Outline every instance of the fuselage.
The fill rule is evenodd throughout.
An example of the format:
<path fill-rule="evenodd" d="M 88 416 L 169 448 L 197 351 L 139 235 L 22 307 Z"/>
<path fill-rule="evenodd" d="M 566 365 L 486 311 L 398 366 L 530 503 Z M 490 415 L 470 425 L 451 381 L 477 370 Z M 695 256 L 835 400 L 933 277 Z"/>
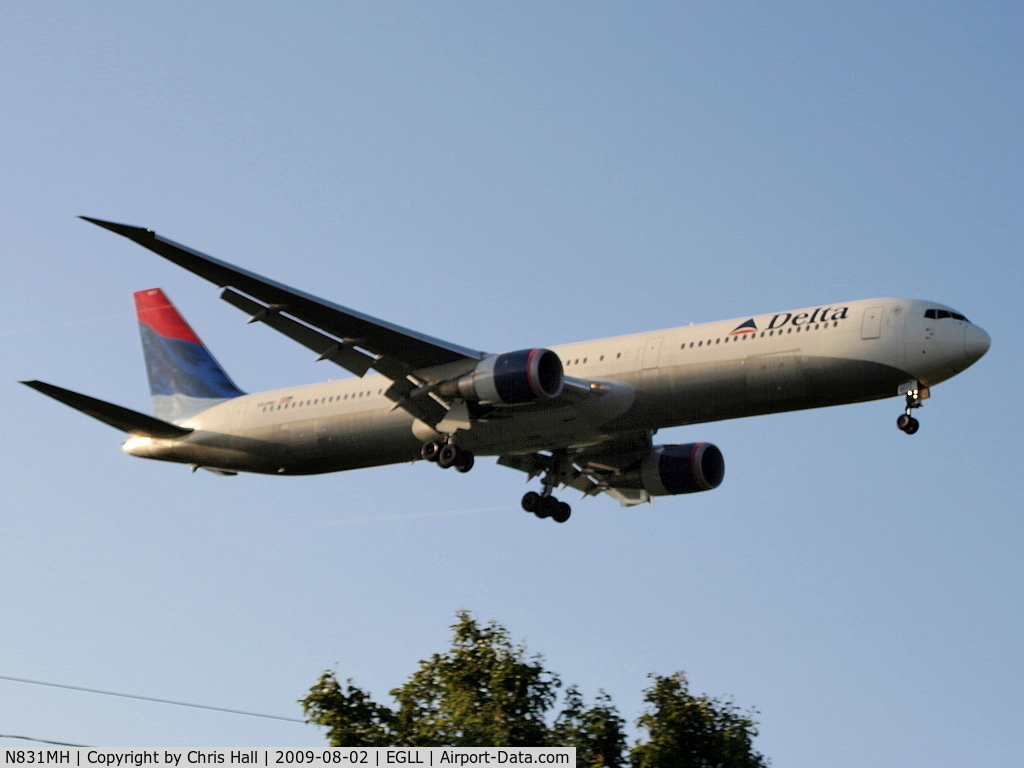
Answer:
<path fill-rule="evenodd" d="M 988 350 L 989 335 L 949 307 L 932 302 L 891 298 L 853 301 L 550 347 L 561 359 L 567 376 L 587 383 L 596 395 L 584 401 L 515 406 L 480 415 L 455 435 L 460 445 L 480 456 L 516 454 L 600 443 L 619 435 L 748 416 L 859 402 L 895 396 L 907 385 L 931 387 L 966 369 Z M 177 441 L 134 436 L 123 445 L 128 454 L 223 470 L 283 474 L 312 474 L 416 460 L 434 430 L 395 405 L 385 394 L 392 381 L 377 374 L 235 397 L 178 423 L 195 431 Z"/>

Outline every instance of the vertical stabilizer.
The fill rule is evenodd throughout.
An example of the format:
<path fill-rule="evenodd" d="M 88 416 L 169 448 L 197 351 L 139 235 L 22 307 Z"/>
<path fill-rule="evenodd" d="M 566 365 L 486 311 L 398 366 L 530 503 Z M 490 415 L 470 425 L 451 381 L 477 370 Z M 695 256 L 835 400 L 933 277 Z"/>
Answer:
<path fill-rule="evenodd" d="M 172 421 L 188 418 L 218 403 L 244 394 L 231 380 L 159 287 L 134 293 L 134 297 L 152 398 L 154 415 L 161 419 Z"/>

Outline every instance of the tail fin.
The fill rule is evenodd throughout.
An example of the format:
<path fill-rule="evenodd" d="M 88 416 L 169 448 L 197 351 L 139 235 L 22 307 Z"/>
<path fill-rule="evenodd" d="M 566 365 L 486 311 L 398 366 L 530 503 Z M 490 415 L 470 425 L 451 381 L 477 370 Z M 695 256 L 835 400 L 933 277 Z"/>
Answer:
<path fill-rule="evenodd" d="M 155 288 L 134 293 L 134 297 L 153 404 L 153 412 L 158 418 L 170 421 L 188 418 L 220 402 L 245 394 L 235 385 L 161 290 Z"/>

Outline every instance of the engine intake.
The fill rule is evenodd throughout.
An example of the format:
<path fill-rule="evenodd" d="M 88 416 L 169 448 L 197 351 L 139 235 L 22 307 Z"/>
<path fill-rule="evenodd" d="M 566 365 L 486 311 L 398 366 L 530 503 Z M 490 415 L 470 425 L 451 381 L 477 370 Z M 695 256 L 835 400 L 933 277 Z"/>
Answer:
<path fill-rule="evenodd" d="M 480 362 L 473 371 L 458 378 L 441 384 L 438 391 L 443 396 L 456 396 L 483 403 L 499 403 L 511 405 L 556 398 L 562 393 L 564 379 L 563 366 L 557 354 L 548 349 L 536 348 L 489 356 Z"/>
<path fill-rule="evenodd" d="M 725 464 L 723 455 L 715 445 L 708 443 L 657 445 L 643 461 L 640 474 L 641 486 L 652 495 L 673 495 L 711 490 L 719 486 L 724 478 Z"/>

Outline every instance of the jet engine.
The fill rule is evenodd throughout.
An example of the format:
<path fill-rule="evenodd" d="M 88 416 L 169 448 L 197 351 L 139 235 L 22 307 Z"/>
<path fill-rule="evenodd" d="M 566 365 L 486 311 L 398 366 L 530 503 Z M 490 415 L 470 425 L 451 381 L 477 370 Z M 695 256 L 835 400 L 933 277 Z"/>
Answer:
<path fill-rule="evenodd" d="M 458 378 L 444 382 L 438 386 L 438 394 L 448 397 L 460 397 L 467 400 L 483 403 L 512 405 L 556 398 L 562 393 L 564 379 L 563 366 L 557 354 L 549 349 L 537 348 L 504 353 L 487 357 L 480 362 L 474 370 Z"/>
<path fill-rule="evenodd" d="M 722 453 L 715 445 L 708 443 L 656 445 L 642 462 L 639 473 L 639 486 L 652 495 L 673 495 L 711 490 L 719 486 L 724 478 L 725 465 Z"/>

